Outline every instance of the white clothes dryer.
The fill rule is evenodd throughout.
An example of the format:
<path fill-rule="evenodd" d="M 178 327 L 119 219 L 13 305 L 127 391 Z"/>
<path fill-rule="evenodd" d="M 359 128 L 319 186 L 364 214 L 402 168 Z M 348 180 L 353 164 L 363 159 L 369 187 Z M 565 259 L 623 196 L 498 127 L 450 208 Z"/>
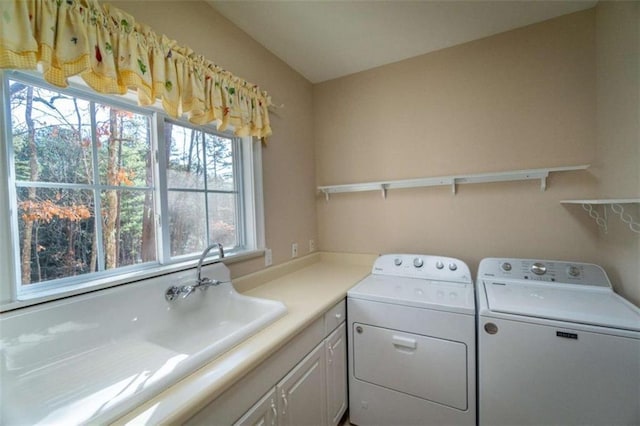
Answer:
<path fill-rule="evenodd" d="M 375 262 L 371 274 L 349 290 L 347 298 L 350 413 L 350 422 L 357 425 L 476 425 L 475 305 L 473 283 L 467 264 L 457 259 L 434 256 L 407 254 L 389 254 L 380 256 Z"/>
<path fill-rule="evenodd" d="M 640 425 L 640 310 L 614 292 L 605 271 L 597 265 L 573 262 L 489 258 L 481 261 L 476 285 L 478 300 L 478 395 L 479 425 Z"/>

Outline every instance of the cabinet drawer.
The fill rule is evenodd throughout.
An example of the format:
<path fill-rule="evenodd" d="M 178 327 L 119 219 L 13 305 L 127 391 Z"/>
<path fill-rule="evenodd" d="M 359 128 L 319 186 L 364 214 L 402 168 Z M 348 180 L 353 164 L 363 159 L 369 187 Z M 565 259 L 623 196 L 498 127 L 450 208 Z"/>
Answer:
<path fill-rule="evenodd" d="M 343 299 L 326 312 L 324 316 L 325 332 L 325 336 L 330 334 L 334 330 L 341 324 L 345 321 L 346 315 L 346 304 L 344 299 Z"/>

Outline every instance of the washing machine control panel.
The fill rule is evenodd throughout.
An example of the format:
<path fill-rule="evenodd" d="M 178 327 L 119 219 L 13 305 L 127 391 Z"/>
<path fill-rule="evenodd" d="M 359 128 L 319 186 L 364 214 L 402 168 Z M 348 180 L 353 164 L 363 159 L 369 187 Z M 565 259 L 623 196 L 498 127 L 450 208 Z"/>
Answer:
<path fill-rule="evenodd" d="M 418 254 L 384 254 L 377 258 L 372 269 L 372 274 L 377 275 L 381 275 L 398 276 L 431 280 L 445 281 L 465 283 L 472 283 L 470 271 L 467 265 L 461 260 L 447 257 Z"/>
<path fill-rule="evenodd" d="M 611 287 L 608 277 L 602 268 L 598 265 L 585 263 L 543 260 L 503 258 L 488 258 L 481 261 L 478 271 L 478 278 L 486 278 L 510 280 L 516 280 L 583 285 L 602 287 Z"/>

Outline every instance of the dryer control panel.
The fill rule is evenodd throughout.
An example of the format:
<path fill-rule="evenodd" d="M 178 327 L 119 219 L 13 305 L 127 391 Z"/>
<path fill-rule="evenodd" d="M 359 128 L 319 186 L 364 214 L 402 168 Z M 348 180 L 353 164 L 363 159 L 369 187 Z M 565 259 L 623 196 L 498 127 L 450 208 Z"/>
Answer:
<path fill-rule="evenodd" d="M 598 265 L 585 263 L 544 260 L 505 258 L 486 258 L 481 261 L 478 271 L 478 279 L 501 279 L 511 281 L 517 280 L 582 285 L 611 288 L 610 282 L 604 270 Z"/>
<path fill-rule="evenodd" d="M 472 282 L 470 271 L 466 263 L 459 259 L 447 257 L 418 254 L 384 254 L 377 258 L 373 266 L 372 274 L 414 278 L 429 280 L 445 281 L 471 284 Z"/>

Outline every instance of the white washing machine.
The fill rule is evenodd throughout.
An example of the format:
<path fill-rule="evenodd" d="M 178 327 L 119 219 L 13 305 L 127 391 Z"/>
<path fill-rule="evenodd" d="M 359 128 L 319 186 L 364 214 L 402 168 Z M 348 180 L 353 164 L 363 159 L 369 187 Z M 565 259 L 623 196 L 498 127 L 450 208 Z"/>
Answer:
<path fill-rule="evenodd" d="M 473 284 L 467 264 L 457 259 L 434 256 L 406 254 L 381 255 L 374 264 L 372 273 L 347 292 L 350 421 L 357 425 L 476 425 L 475 299 Z"/>
<path fill-rule="evenodd" d="M 479 425 L 640 425 L 640 310 L 614 292 L 606 274 L 599 266 L 591 264 L 517 259 L 490 259 L 481 260 L 477 279 L 478 309 L 478 341 Z"/>

